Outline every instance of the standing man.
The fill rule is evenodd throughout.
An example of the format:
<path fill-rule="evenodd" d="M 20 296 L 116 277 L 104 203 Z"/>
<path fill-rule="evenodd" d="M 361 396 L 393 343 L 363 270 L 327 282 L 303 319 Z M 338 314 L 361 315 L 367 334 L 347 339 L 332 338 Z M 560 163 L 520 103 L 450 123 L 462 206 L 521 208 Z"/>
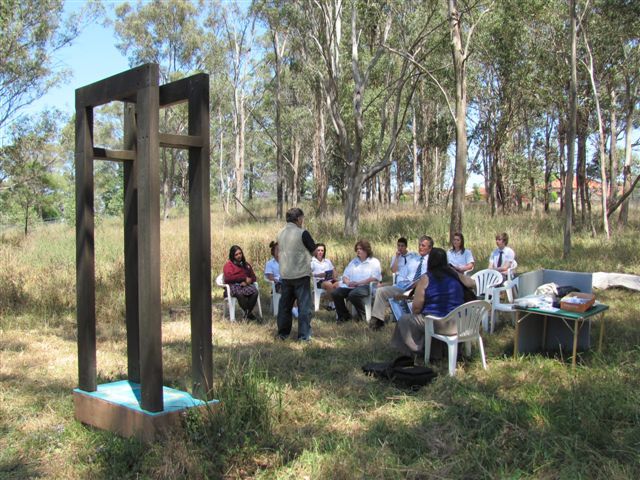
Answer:
<path fill-rule="evenodd" d="M 389 300 L 394 298 L 397 295 L 401 295 L 417 281 L 422 275 L 426 274 L 427 268 L 428 257 L 433 247 L 433 239 L 426 235 L 424 235 L 419 238 L 418 254 L 409 254 L 407 257 L 407 263 L 399 272 L 396 284 L 382 287 L 376 290 L 375 298 L 372 310 L 372 316 L 370 326 L 373 330 L 381 330 L 385 325 L 386 310 L 389 304 Z"/>
<path fill-rule="evenodd" d="M 281 291 L 277 321 L 278 330 L 276 338 L 283 340 L 287 338 L 291 332 L 292 324 L 292 309 L 296 300 L 298 305 L 298 340 L 309 341 L 311 337 L 311 296 L 310 287 L 312 255 L 316 248 L 316 244 L 308 231 L 302 229 L 304 214 L 300 208 L 294 207 L 286 212 L 286 225 L 278 234 Z"/>

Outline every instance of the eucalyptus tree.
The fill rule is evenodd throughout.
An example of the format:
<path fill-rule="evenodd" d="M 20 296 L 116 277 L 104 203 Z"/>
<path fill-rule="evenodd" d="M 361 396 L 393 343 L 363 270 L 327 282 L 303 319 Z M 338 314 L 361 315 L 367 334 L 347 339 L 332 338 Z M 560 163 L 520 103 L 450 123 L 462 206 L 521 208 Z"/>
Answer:
<path fill-rule="evenodd" d="M 160 65 L 161 83 L 173 81 L 197 71 L 202 71 L 206 54 L 202 49 L 204 34 L 203 23 L 204 2 L 200 0 L 196 2 L 189 0 L 176 0 L 169 2 L 154 0 L 147 3 L 139 2 L 134 6 L 127 1 L 115 7 L 116 18 L 113 24 L 116 36 L 119 40 L 116 46 L 127 58 L 131 67 L 144 63 L 154 62 Z M 171 206 L 179 195 L 186 199 L 186 154 L 183 150 L 161 149 L 161 188 L 163 199 L 163 217 L 167 217 Z M 186 109 L 183 104 L 169 108 L 163 108 L 160 129 L 179 134 L 186 133 L 187 124 Z"/>
<path fill-rule="evenodd" d="M 24 234 L 27 236 L 33 213 L 44 220 L 60 217 L 62 204 L 60 193 L 63 187 L 63 180 L 60 169 L 61 157 L 58 147 L 60 130 L 58 123 L 62 113 L 57 111 L 45 111 L 37 115 L 21 117 L 11 125 L 9 144 L 0 148 L 0 210 L 6 215 L 22 218 Z"/>
<path fill-rule="evenodd" d="M 322 60 L 322 67 L 319 73 L 322 82 L 333 133 L 343 172 L 342 195 L 344 206 L 344 235 L 351 236 L 357 235 L 359 222 L 359 204 L 363 186 L 366 181 L 391 165 L 399 133 L 404 127 L 410 94 L 406 94 L 413 86 L 409 80 L 412 68 L 406 60 L 400 61 L 392 57 L 386 48 L 387 41 L 392 33 L 394 18 L 392 5 L 380 2 L 363 3 L 355 1 L 344 2 L 339 0 L 320 2 L 309 0 L 301 3 L 301 14 L 305 20 L 306 31 L 299 32 L 311 41 Z"/>
<path fill-rule="evenodd" d="M 56 58 L 56 52 L 72 44 L 84 27 L 95 18 L 101 6 L 96 2 L 89 2 L 75 14 L 65 15 L 63 11 L 64 4 L 63 0 L 1 0 L 0 5 L 0 30 L 2 34 L 0 45 L 0 130 L 9 121 L 17 116 L 24 108 L 43 96 L 55 85 L 63 81 L 68 73 Z"/>

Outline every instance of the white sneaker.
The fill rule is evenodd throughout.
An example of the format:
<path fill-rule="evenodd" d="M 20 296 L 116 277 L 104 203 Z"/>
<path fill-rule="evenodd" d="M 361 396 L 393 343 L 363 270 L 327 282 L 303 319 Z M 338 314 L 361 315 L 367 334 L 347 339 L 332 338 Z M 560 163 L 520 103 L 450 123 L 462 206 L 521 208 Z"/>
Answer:
<path fill-rule="evenodd" d="M 292 315 L 297 318 L 298 316 L 298 309 L 297 307 L 293 307 L 292 310 Z"/>

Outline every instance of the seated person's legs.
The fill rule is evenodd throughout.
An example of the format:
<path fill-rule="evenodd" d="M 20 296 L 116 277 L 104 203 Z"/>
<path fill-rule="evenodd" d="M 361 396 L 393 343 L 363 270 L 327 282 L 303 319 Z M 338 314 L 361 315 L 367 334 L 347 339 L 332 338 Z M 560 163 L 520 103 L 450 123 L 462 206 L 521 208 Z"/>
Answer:
<path fill-rule="evenodd" d="M 388 301 L 396 295 L 400 294 L 404 291 L 393 285 L 389 285 L 378 288 L 376 291 L 372 310 L 372 319 L 384 321 L 386 316 L 386 312 L 389 305 Z"/>
<path fill-rule="evenodd" d="M 349 292 L 348 299 L 356 309 L 358 316 L 358 321 L 366 319 L 366 313 L 364 303 L 365 299 L 369 294 L 369 286 L 360 286 L 353 289 Z"/>
<path fill-rule="evenodd" d="M 345 304 L 345 300 L 348 296 L 351 290 L 352 289 L 341 287 L 336 289 L 331 293 L 331 297 L 334 301 L 339 322 L 349 320 L 351 316 Z"/>

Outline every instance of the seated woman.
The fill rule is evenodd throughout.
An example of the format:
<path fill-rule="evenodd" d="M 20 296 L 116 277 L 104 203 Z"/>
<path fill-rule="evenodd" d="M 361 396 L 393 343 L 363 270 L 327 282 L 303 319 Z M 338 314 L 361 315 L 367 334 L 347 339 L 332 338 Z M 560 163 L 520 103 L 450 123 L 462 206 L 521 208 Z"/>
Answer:
<path fill-rule="evenodd" d="M 280 293 L 280 280 L 279 257 L 279 250 L 278 243 L 272 240 L 269 245 L 272 257 L 265 265 L 264 275 L 265 279 L 269 281 L 274 282 L 275 286 L 276 292 Z"/>
<path fill-rule="evenodd" d="M 510 268 L 513 273 L 517 267 L 517 263 L 515 259 L 515 253 L 513 249 L 507 246 L 509 239 L 508 233 L 504 232 L 502 233 L 496 234 L 495 239 L 497 248 L 490 255 L 488 268 L 496 270 L 502 274 L 504 278 L 507 278 Z"/>
<path fill-rule="evenodd" d="M 238 245 L 234 245 L 230 248 L 229 257 L 223 268 L 223 274 L 224 282 L 230 285 L 231 295 L 236 298 L 244 313 L 244 318 L 251 320 L 257 319 L 252 312 L 258 297 L 258 293 L 256 281 L 256 276 L 252 267 L 245 259 L 242 249 Z"/>
<path fill-rule="evenodd" d="M 322 243 L 318 243 L 317 248 L 311 261 L 312 274 L 316 283 L 318 288 L 322 288 L 329 294 L 338 287 L 338 281 L 335 277 L 334 267 L 331 261 L 326 258 L 326 246 Z"/>
<path fill-rule="evenodd" d="M 418 355 L 424 351 L 425 327 L 422 315 L 431 315 L 439 317 L 444 317 L 453 310 L 464 303 L 464 287 L 472 288 L 476 286 L 473 279 L 456 271 L 448 265 L 446 252 L 440 248 L 433 248 L 429 254 L 427 274 L 422 276 L 416 285 L 411 314 L 406 314 L 401 317 L 397 324 L 390 344 L 396 349 L 406 355 Z M 440 322 L 436 321 L 433 328 L 436 333 L 450 335 L 455 333 L 456 327 L 455 321 L 449 322 Z"/>
<path fill-rule="evenodd" d="M 334 302 L 337 313 L 337 321 L 340 323 L 350 320 L 351 316 L 345 305 L 345 300 L 348 299 L 357 310 L 359 320 L 366 318 L 364 300 L 370 294 L 369 283 L 374 281 L 378 282 L 382 279 L 381 270 L 381 266 L 379 260 L 373 257 L 373 253 L 369 241 L 363 239 L 358 241 L 355 245 L 356 258 L 350 262 L 345 270 L 340 284 L 338 288 L 332 291 L 331 296 Z"/>
<path fill-rule="evenodd" d="M 475 265 L 475 261 L 470 249 L 464 247 L 464 237 L 462 233 L 456 232 L 453 236 L 451 245 L 451 249 L 447 251 L 447 259 L 450 266 L 457 271 L 464 274 L 465 272 L 473 270 Z"/>

